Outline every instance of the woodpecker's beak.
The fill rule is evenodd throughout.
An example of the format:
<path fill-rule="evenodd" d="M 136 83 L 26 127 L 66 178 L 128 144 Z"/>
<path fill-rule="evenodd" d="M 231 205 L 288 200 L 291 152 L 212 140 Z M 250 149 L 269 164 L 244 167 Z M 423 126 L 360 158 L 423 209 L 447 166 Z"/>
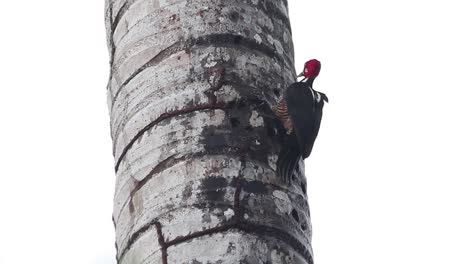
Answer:
<path fill-rule="evenodd" d="M 297 77 L 297 78 L 302 77 L 304 76 L 304 72 L 301 72 Z"/>

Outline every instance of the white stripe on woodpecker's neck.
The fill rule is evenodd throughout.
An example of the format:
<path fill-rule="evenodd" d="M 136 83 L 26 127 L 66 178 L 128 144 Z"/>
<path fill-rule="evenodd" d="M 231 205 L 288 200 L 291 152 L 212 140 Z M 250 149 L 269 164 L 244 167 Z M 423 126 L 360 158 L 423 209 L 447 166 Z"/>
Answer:
<path fill-rule="evenodd" d="M 316 99 L 315 93 L 312 87 L 310 85 L 309 89 L 311 92 L 314 99 L 315 101 Z"/>
<path fill-rule="evenodd" d="M 319 102 L 320 104 L 321 98 L 321 96 L 319 92 L 315 92 L 317 93 L 317 100 L 316 98 L 318 104 Z"/>

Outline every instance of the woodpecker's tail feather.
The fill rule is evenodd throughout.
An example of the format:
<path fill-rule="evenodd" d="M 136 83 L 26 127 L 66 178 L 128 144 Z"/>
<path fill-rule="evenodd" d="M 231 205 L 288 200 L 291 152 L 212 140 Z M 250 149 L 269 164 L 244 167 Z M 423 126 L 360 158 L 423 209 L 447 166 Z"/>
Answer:
<path fill-rule="evenodd" d="M 301 156 L 299 151 L 295 149 L 289 148 L 283 148 L 280 153 L 278 157 L 277 164 L 277 172 L 283 181 L 284 181 L 289 184 L 291 183 L 292 177 L 295 169 Z"/>

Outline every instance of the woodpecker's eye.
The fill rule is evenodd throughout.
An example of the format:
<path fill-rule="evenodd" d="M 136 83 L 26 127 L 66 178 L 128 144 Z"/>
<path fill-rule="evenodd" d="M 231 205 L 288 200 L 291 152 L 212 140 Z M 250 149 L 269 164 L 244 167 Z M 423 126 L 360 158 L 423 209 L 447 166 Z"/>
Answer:
<path fill-rule="evenodd" d="M 304 71 L 304 73 L 308 73 L 308 68 L 305 68 Z"/>

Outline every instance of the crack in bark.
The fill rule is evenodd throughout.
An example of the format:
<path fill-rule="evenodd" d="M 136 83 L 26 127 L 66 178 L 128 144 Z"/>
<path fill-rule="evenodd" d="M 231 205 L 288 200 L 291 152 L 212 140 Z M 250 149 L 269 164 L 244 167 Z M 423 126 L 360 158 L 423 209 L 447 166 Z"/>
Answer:
<path fill-rule="evenodd" d="M 111 112 L 115 104 L 116 100 L 120 94 L 123 88 L 140 73 L 146 69 L 150 67 L 158 65 L 160 62 L 169 57 L 173 54 L 182 50 L 183 50 L 183 42 L 179 41 L 177 41 L 171 45 L 166 48 L 162 50 L 147 62 L 143 65 L 134 71 L 120 86 L 116 92 L 116 93 L 112 99 Z M 113 68 L 112 64 L 110 68 Z"/>
<path fill-rule="evenodd" d="M 120 22 L 120 21 L 124 15 L 129 9 L 136 1 L 137 0 L 129 0 L 125 2 L 118 11 L 115 18 L 111 24 L 111 36 L 113 39 L 114 33 L 116 28 Z"/>
<path fill-rule="evenodd" d="M 167 264 L 167 248 L 165 245 L 164 237 L 162 231 L 162 227 L 160 222 L 156 222 L 155 224 L 156 232 L 157 230 L 158 241 L 160 246 L 162 257 L 162 264 Z"/>
<path fill-rule="evenodd" d="M 142 234 L 149 230 L 152 226 L 157 224 L 158 222 L 159 224 L 158 218 L 156 218 L 138 230 L 134 233 L 133 233 L 128 242 L 128 246 L 126 246 L 120 255 L 120 256 L 117 257 L 117 263 L 120 263 L 123 258 L 128 251 L 129 251 L 131 247 Z"/>
<path fill-rule="evenodd" d="M 198 47 L 205 47 L 209 46 L 222 47 L 235 47 L 239 48 L 242 47 L 251 51 L 256 51 L 277 59 L 280 63 L 286 60 L 288 65 L 292 65 L 292 61 L 286 56 L 284 57 L 278 54 L 275 49 L 262 43 L 258 43 L 253 39 L 249 39 L 239 35 L 228 34 L 211 34 L 195 38 L 185 40 L 181 40 L 176 42 L 164 49 L 135 71 L 121 84 L 112 100 L 111 108 L 113 109 L 117 98 L 119 97 L 123 88 L 124 87 L 139 74 L 146 69 L 157 65 L 170 56 L 175 53 L 183 50 L 187 50 L 187 52 Z"/>
<path fill-rule="evenodd" d="M 126 145 L 118 159 L 118 160 L 115 166 L 115 172 L 117 172 L 122 161 L 125 156 L 129 150 L 138 139 L 147 131 L 162 121 L 175 116 L 184 115 L 196 111 L 207 110 L 226 109 L 226 103 L 217 103 L 215 104 L 204 104 L 190 107 L 172 111 L 164 113 L 155 120 L 151 122 L 147 125 L 135 135 L 130 142 Z"/>
<path fill-rule="evenodd" d="M 113 38 L 114 30 L 112 29 L 113 19 L 113 9 L 112 4 L 110 4 L 109 9 L 109 22 L 111 26 L 111 30 L 108 36 L 109 45 L 110 61 L 109 59 L 110 69 L 108 82 L 107 89 L 109 92 L 111 88 L 111 82 L 113 75 L 113 67 L 115 52 L 116 49 L 115 44 Z"/>
<path fill-rule="evenodd" d="M 136 192 L 140 190 L 152 177 L 149 177 L 153 175 L 154 175 L 163 170 L 167 167 L 171 167 L 175 164 L 181 159 L 179 159 L 173 158 L 177 155 L 175 154 L 168 157 L 164 160 L 160 162 L 151 170 L 147 176 L 140 181 L 138 181 L 135 187 L 131 190 L 129 200 L 130 198 L 129 205 L 129 209 L 131 214 L 133 214 L 134 210 L 133 198 Z"/>
<path fill-rule="evenodd" d="M 176 245 L 187 241 L 196 238 L 203 236 L 212 234 L 226 231 L 232 228 L 237 224 L 236 221 L 230 221 L 226 223 L 226 224 L 207 229 L 188 234 L 188 235 L 175 238 L 171 241 L 165 242 L 165 247 L 168 247 Z"/>

